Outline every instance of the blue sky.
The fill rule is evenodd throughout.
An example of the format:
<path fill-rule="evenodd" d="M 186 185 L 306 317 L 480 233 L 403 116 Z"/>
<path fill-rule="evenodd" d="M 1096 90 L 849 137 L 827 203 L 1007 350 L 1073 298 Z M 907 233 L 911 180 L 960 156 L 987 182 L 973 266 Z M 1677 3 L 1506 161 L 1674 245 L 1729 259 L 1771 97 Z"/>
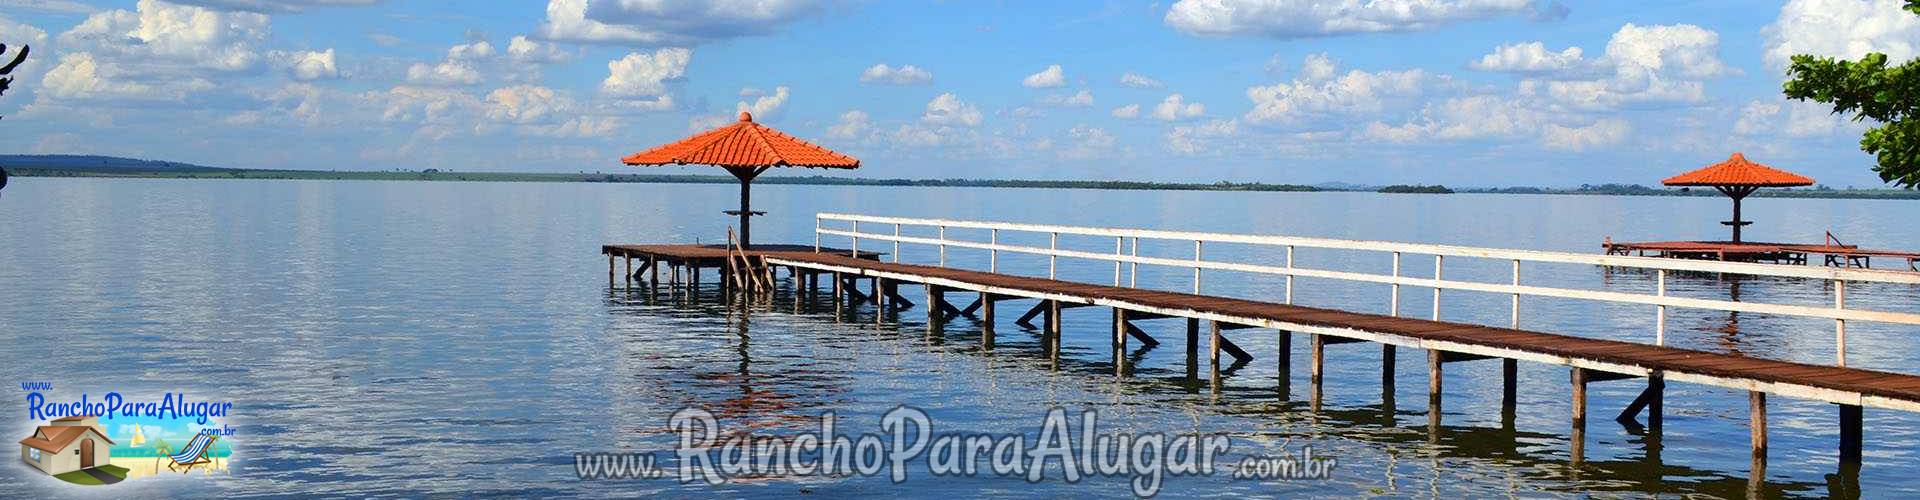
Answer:
<path fill-rule="evenodd" d="M 475 2 L 384 0 L 0 0 L 0 42 L 33 44 L 34 54 L 0 104 L 0 152 L 105 154 L 257 168 L 707 172 L 691 167 L 638 169 L 617 165 L 623 155 L 732 120 L 740 109 L 752 109 L 760 121 L 863 159 L 856 176 L 1209 181 L 1422 183 L 1476 186 L 1642 183 L 1723 159 L 1733 151 L 1837 185 L 1879 186 L 1857 144 L 1862 126 L 1778 97 L 1786 55 L 1802 52 L 1853 58 L 1873 49 L 1906 59 L 1920 46 L 1920 18 L 1899 10 L 1897 0 L 1594 2 L 1571 0 L 1183 0 L 1170 2 L 968 2 L 769 0 L 570 0 Z"/>

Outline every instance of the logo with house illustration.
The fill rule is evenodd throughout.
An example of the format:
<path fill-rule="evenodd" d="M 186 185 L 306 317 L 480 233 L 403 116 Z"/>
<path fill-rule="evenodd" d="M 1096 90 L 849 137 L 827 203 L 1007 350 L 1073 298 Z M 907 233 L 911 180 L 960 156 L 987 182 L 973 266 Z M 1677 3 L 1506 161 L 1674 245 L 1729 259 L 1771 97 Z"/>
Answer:
<path fill-rule="evenodd" d="M 54 477 L 71 483 L 88 485 L 113 484 L 127 479 L 165 474 L 216 473 L 226 471 L 231 450 L 222 439 L 224 435 L 219 427 L 197 426 L 174 419 L 141 418 L 124 416 L 105 421 L 95 416 L 68 416 L 54 419 L 34 428 L 32 435 L 20 440 L 22 462 Z"/>

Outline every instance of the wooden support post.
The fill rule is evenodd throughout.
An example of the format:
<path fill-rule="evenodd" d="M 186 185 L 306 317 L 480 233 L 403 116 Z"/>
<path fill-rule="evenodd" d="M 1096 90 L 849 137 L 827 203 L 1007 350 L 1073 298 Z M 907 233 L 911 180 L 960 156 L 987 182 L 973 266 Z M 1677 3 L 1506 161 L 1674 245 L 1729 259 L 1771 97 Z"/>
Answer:
<path fill-rule="evenodd" d="M 610 289 L 615 284 L 614 275 L 616 271 L 614 261 L 615 263 L 615 256 L 609 252 L 608 257 L 608 269 L 609 285 Z"/>
<path fill-rule="evenodd" d="M 1276 359 L 1277 375 L 1277 389 L 1283 400 L 1290 396 L 1291 356 L 1291 343 L 1292 335 L 1290 331 L 1278 330 Z"/>
<path fill-rule="evenodd" d="M 1061 315 L 1061 307 L 1059 301 L 1053 300 L 1048 300 L 1047 324 L 1047 333 L 1046 337 L 1050 339 L 1049 358 L 1054 362 L 1053 367 L 1057 369 L 1061 351 L 1062 341 L 1063 319 Z"/>
<path fill-rule="evenodd" d="M 1662 414 L 1661 402 L 1664 390 L 1664 379 L 1659 373 L 1647 377 L 1647 386 L 1615 419 L 1624 425 L 1635 426 L 1639 425 L 1637 421 L 1638 414 L 1644 409 L 1648 411 L 1648 422 L 1646 426 L 1656 432 L 1660 430 L 1662 423 Z"/>
<path fill-rule="evenodd" d="M 1839 460 L 1844 465 L 1859 465 L 1862 461 L 1862 426 L 1863 420 L 1862 407 L 1857 405 L 1840 405 L 1839 419 L 1840 429 L 1840 441 Z"/>
<path fill-rule="evenodd" d="M 1431 431 L 1437 431 L 1442 418 L 1443 368 L 1445 361 L 1445 356 L 1443 352 L 1429 349 L 1428 353 L 1429 383 L 1429 426 Z"/>
<path fill-rule="evenodd" d="M 1310 334 L 1310 409 L 1315 412 L 1320 411 L 1322 397 L 1324 360 L 1325 336 L 1320 334 Z"/>
<path fill-rule="evenodd" d="M 1310 334 L 1310 354 L 1311 358 L 1310 375 L 1310 382 L 1316 389 L 1320 386 L 1322 382 L 1324 358 L 1325 336 L 1318 334 Z"/>
<path fill-rule="evenodd" d="M 1125 329 L 1128 325 L 1126 319 L 1126 309 L 1114 308 L 1113 313 L 1113 328 L 1111 332 L 1113 347 L 1113 355 L 1115 366 L 1116 376 L 1124 376 L 1127 370 L 1128 333 Z"/>
<path fill-rule="evenodd" d="M 1503 422 L 1512 420 L 1515 414 L 1517 394 L 1517 380 L 1518 360 L 1510 359 L 1502 359 L 1502 410 Z"/>
<path fill-rule="evenodd" d="M 964 308 L 960 309 L 957 315 L 970 315 L 974 313 L 988 301 L 983 297 L 975 300 L 970 304 Z"/>
<path fill-rule="evenodd" d="M 633 260 L 630 255 L 625 255 L 622 260 L 624 264 L 623 281 L 626 287 L 630 289 L 633 284 L 632 268 Z"/>
<path fill-rule="evenodd" d="M 1584 461 L 1584 437 L 1586 424 L 1587 402 L 1587 396 L 1586 392 L 1588 375 L 1584 368 L 1575 367 L 1571 369 L 1572 391 L 1572 426 L 1570 449 L 1570 453 L 1573 463 L 1577 465 Z"/>
<path fill-rule="evenodd" d="M 1220 340 L 1220 348 L 1226 353 L 1234 358 L 1237 363 L 1243 363 L 1251 360 L 1252 356 L 1243 349 L 1226 337 L 1222 336 Z"/>
<path fill-rule="evenodd" d="M 994 302 L 987 292 L 980 292 L 979 302 L 981 305 L 982 345 L 984 349 L 992 350 L 994 344 L 995 328 L 995 309 Z"/>
<path fill-rule="evenodd" d="M 1750 391 L 1750 423 L 1751 445 L 1753 457 L 1757 464 L 1765 464 L 1766 456 L 1768 446 L 1767 437 L 1766 393 L 1759 391 Z"/>
<path fill-rule="evenodd" d="M 1757 498 L 1764 483 L 1768 447 L 1767 438 L 1766 393 L 1758 391 L 1750 391 L 1750 421 L 1751 449 L 1752 461 L 1749 479 L 1749 495 Z"/>
<path fill-rule="evenodd" d="M 1390 344 L 1382 344 L 1381 379 L 1383 402 L 1390 405 L 1395 391 L 1397 355 L 1397 347 Z"/>
<path fill-rule="evenodd" d="M 1186 360 L 1188 379 L 1197 379 L 1197 366 L 1199 331 L 1199 318 L 1187 318 L 1185 331 L 1186 335 Z"/>
<path fill-rule="evenodd" d="M 889 309 L 891 306 L 893 282 L 885 278 L 876 277 L 873 281 L 874 301 L 876 307 L 885 310 Z"/>
<path fill-rule="evenodd" d="M 1144 347 L 1149 348 L 1158 347 L 1159 341 L 1149 335 L 1135 324 L 1131 323 L 1135 313 L 1128 313 L 1128 321 L 1123 322 L 1123 326 L 1129 336 L 1141 342 Z"/>
<path fill-rule="evenodd" d="M 944 312 L 938 306 L 942 301 L 941 292 L 938 286 L 930 283 L 926 285 L 927 302 L 930 306 L 926 308 L 927 312 L 929 329 L 930 334 L 940 333 L 943 329 L 944 317 Z"/>
<path fill-rule="evenodd" d="M 843 304 L 847 301 L 844 296 L 845 284 L 844 275 L 840 272 L 836 271 L 831 274 L 830 280 L 832 286 L 831 297 L 836 323 L 845 317 Z"/>
<path fill-rule="evenodd" d="M 1034 318 L 1040 316 L 1045 313 L 1050 301 L 1042 300 L 1017 319 L 1015 323 L 1028 328 L 1035 328 L 1031 321 Z"/>
<path fill-rule="evenodd" d="M 650 274 L 649 282 L 657 286 L 659 282 L 659 268 L 657 256 L 649 254 L 648 259 L 648 267 Z"/>
<path fill-rule="evenodd" d="M 1217 321 L 1210 321 L 1211 327 L 1209 355 L 1209 359 L 1211 370 L 1216 378 L 1218 377 L 1220 366 L 1221 345 L 1222 335 L 1221 322 Z"/>

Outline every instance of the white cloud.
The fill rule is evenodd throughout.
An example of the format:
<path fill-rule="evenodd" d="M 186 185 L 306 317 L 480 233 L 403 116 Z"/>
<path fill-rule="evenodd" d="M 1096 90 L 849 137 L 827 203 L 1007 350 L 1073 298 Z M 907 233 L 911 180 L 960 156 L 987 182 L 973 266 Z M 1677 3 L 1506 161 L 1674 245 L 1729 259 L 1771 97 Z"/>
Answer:
<path fill-rule="evenodd" d="M 1043 97 L 1039 101 L 1040 104 L 1049 106 L 1066 107 L 1089 107 L 1093 105 L 1094 99 L 1090 91 L 1084 89 L 1072 94 L 1053 94 Z"/>
<path fill-rule="evenodd" d="M 466 61 L 452 60 L 446 60 L 437 64 L 415 63 L 408 68 L 405 79 L 407 83 L 418 85 L 441 86 L 455 86 L 474 85 L 480 83 L 482 77 L 478 70 Z"/>
<path fill-rule="evenodd" d="M 706 2 L 649 0 L 604 0 L 590 3 L 586 0 L 550 0 L 546 9 L 547 17 L 535 33 L 545 39 L 574 42 L 657 46 L 664 45 L 686 46 L 713 40 L 770 33 L 780 26 L 819 11 L 822 3 L 811 0 L 733 0 Z"/>
<path fill-rule="evenodd" d="M 71 0 L 0 0 L 0 7 L 4 7 L 9 11 L 25 10 L 65 14 L 89 14 L 98 12 L 100 8 Z"/>
<path fill-rule="evenodd" d="M 1582 48 L 1570 47 L 1559 52 L 1548 51 L 1542 42 L 1532 42 L 1502 45 L 1468 66 L 1477 70 L 1522 73 L 1550 73 L 1574 70 L 1585 65 Z"/>
<path fill-rule="evenodd" d="M 1299 124 L 1332 117 L 1350 118 L 1354 115 L 1373 113 L 1386 109 L 1391 102 L 1410 99 L 1422 95 L 1429 78 L 1423 70 L 1366 72 L 1355 70 L 1336 76 L 1336 65 L 1322 54 L 1307 57 L 1301 75 L 1292 81 L 1248 88 L 1245 93 L 1255 106 L 1243 116 L 1248 123 L 1286 125 Z"/>
<path fill-rule="evenodd" d="M 220 12 L 199 7 L 178 5 L 156 0 L 140 0 L 135 11 L 113 10 L 90 15 L 78 25 L 60 36 L 60 49 L 64 52 L 88 52 L 100 60 L 142 68 L 138 73 L 165 73 L 171 77 L 186 69 L 235 72 L 257 69 L 262 61 L 258 47 L 267 41 L 270 21 L 267 15 L 244 12 Z"/>
<path fill-rule="evenodd" d="M 1612 110 L 1633 106 L 1651 106 L 1700 103 L 1706 101 L 1705 80 L 1740 73 L 1719 59 L 1719 36 L 1713 31 L 1691 25 L 1640 26 L 1626 23 L 1612 36 L 1602 57 L 1585 61 L 1574 47 L 1557 53 L 1546 51 L 1541 43 L 1502 46 L 1483 58 L 1478 66 L 1488 69 L 1519 72 L 1530 75 L 1519 84 L 1521 95 L 1545 97 L 1561 104 L 1584 110 Z"/>
<path fill-rule="evenodd" d="M 754 116 L 756 121 L 770 121 L 778 118 L 790 96 L 789 88 L 785 86 L 777 86 L 773 94 L 760 96 L 750 103 L 744 101 L 738 102 L 736 108 L 737 112 L 749 112 Z"/>
<path fill-rule="evenodd" d="M 217 10 L 258 12 L 259 13 L 282 12 L 298 12 L 310 7 L 349 6 L 366 6 L 381 3 L 385 0 L 168 0 L 175 3 L 201 6 Z"/>
<path fill-rule="evenodd" d="M 483 108 L 483 102 L 468 92 L 448 88 L 411 86 L 403 85 L 384 91 L 372 91 L 362 94 L 361 100 L 374 104 L 381 108 L 380 119 L 387 122 L 414 123 L 456 126 L 463 122 L 470 122 L 470 114 Z M 451 127 L 441 127 L 430 134 L 437 136 L 449 135 Z"/>
<path fill-rule="evenodd" d="M 1186 155 L 1196 155 L 1213 150 L 1213 144 L 1216 140 L 1238 134 L 1238 122 L 1234 120 L 1213 119 L 1199 124 L 1174 126 L 1166 136 L 1166 146 L 1169 151 Z"/>
<path fill-rule="evenodd" d="M 954 93 L 944 93 L 929 101 L 921 118 L 922 121 L 930 124 L 949 126 L 955 125 L 971 127 L 979 125 L 982 121 L 982 113 L 974 105 L 961 101 Z"/>
<path fill-rule="evenodd" d="M 1135 88 L 1150 88 L 1155 89 L 1164 87 L 1163 83 L 1155 79 L 1145 76 L 1130 72 L 1122 74 L 1119 81 L 1122 85 Z"/>
<path fill-rule="evenodd" d="M 1904 3 L 1899 0 L 1790 0 L 1782 7 L 1776 21 L 1762 30 L 1765 39 L 1763 61 L 1783 79 L 1792 55 L 1809 54 L 1847 59 L 1857 59 L 1869 52 L 1886 53 L 1892 61 L 1904 61 L 1920 54 L 1920 17 L 1902 9 Z"/>
<path fill-rule="evenodd" d="M 1750 136 L 1780 135 L 1791 138 L 1805 138 L 1830 136 L 1842 131 L 1855 132 L 1865 129 L 1863 124 L 1849 120 L 1845 116 L 1833 114 L 1830 105 L 1808 101 L 1788 100 L 1779 95 L 1769 99 L 1754 99 L 1743 106 L 1732 130 L 1736 134 Z"/>
<path fill-rule="evenodd" d="M 118 65 L 97 60 L 90 52 L 62 54 L 58 64 L 46 72 L 41 82 L 43 92 L 38 95 L 62 99 L 88 100 L 171 101 L 182 101 L 187 93 L 209 89 L 214 84 L 203 79 L 180 81 L 164 86 L 157 85 L 138 79 Z"/>
<path fill-rule="evenodd" d="M 498 122 L 524 124 L 545 122 L 560 113 L 569 110 L 572 106 L 570 100 L 558 94 L 555 90 L 541 86 L 523 84 L 497 89 L 488 94 L 485 100 L 487 107 L 486 115 L 488 119 Z"/>
<path fill-rule="evenodd" d="M 586 18 L 587 0 L 550 0 L 546 10 L 547 18 L 538 27 L 536 33 L 545 39 L 574 42 L 601 43 L 665 44 L 671 42 L 668 34 L 644 30 L 636 27 L 609 24 Z"/>
<path fill-rule="evenodd" d="M 1578 152 L 1620 143 L 1630 131 L 1630 127 L 1624 120 L 1612 118 L 1598 120 L 1590 125 L 1579 127 L 1570 127 L 1552 123 L 1547 124 L 1542 131 L 1542 143 L 1545 148 Z"/>
<path fill-rule="evenodd" d="M 1133 119 L 1139 117 L 1141 109 L 1140 104 L 1129 104 L 1127 105 L 1114 108 L 1110 114 L 1114 117 L 1124 119 Z"/>
<path fill-rule="evenodd" d="M 1185 101 L 1183 95 L 1179 93 L 1174 93 L 1165 98 L 1162 102 L 1155 106 L 1150 116 L 1163 121 L 1172 121 L 1190 119 L 1205 114 L 1205 105 L 1196 102 L 1190 103 Z"/>
<path fill-rule="evenodd" d="M 1055 88 L 1065 86 L 1066 82 L 1063 70 L 1061 65 L 1054 64 L 1037 73 L 1028 76 L 1023 79 L 1022 85 L 1029 88 Z"/>
<path fill-rule="evenodd" d="M 298 81 L 308 81 L 338 78 L 340 74 L 337 68 L 334 50 L 330 48 L 322 52 L 306 51 L 298 51 L 286 52 L 276 51 L 270 54 L 277 60 L 277 64 L 282 66 L 287 70 L 290 77 Z"/>
<path fill-rule="evenodd" d="M 1113 150 L 1118 143 L 1117 138 L 1106 130 L 1084 124 L 1078 124 L 1067 131 L 1067 146 L 1058 151 L 1059 157 L 1071 159 L 1091 159 L 1105 156 Z M 1049 141 L 1038 145 L 1042 149 L 1051 148 L 1053 143 Z"/>
<path fill-rule="evenodd" d="M 495 48 L 488 42 L 481 40 L 470 43 L 455 45 L 448 49 L 447 60 L 479 60 L 492 57 L 495 53 Z"/>
<path fill-rule="evenodd" d="M 1338 63 L 1325 53 L 1317 53 L 1306 56 L 1303 62 L 1301 71 L 1298 78 L 1311 82 L 1325 81 L 1335 76 Z"/>
<path fill-rule="evenodd" d="M 445 58 L 437 63 L 417 62 L 409 66 L 406 75 L 406 82 L 415 85 L 440 86 L 462 86 L 479 84 L 484 78 L 475 62 L 493 58 L 496 54 L 495 48 L 489 43 L 483 40 L 449 47 Z"/>
<path fill-rule="evenodd" d="M 1424 30 L 1451 23 L 1506 15 L 1535 13 L 1536 0 L 1180 0 L 1169 8 L 1163 20 L 1169 26 L 1188 34 L 1215 36 L 1254 35 L 1282 38 L 1293 38 L 1364 33 Z"/>
<path fill-rule="evenodd" d="M 573 55 L 552 43 L 547 43 L 533 40 L 523 35 L 519 35 L 510 39 L 506 51 L 510 60 L 517 62 L 533 64 L 548 64 L 569 61 Z"/>
<path fill-rule="evenodd" d="M 1582 121 L 1577 117 L 1542 109 L 1538 104 L 1493 95 L 1477 95 L 1449 99 L 1424 106 L 1417 118 L 1398 125 L 1389 125 L 1375 120 L 1357 133 L 1360 138 L 1405 144 L 1433 141 L 1456 141 L 1485 139 L 1506 140 L 1535 140 L 1544 148 L 1577 151 L 1617 144 L 1623 141 L 1631 131 L 1630 124 L 1616 117 Z"/>
<path fill-rule="evenodd" d="M 859 77 L 860 83 L 892 85 L 917 85 L 929 83 L 932 79 L 932 74 L 928 71 L 912 65 L 904 65 L 896 68 L 880 62 L 864 70 Z"/>
<path fill-rule="evenodd" d="M 609 75 L 602 83 L 601 91 L 610 95 L 622 97 L 649 97 L 667 95 L 666 83 L 682 79 L 691 57 L 691 50 L 684 48 L 662 48 L 651 53 L 635 52 L 608 63 Z"/>
<path fill-rule="evenodd" d="M 828 128 L 827 136 L 831 138 L 844 139 L 850 139 L 859 137 L 872 127 L 870 117 L 866 112 L 858 110 L 850 110 L 841 114 L 838 123 Z"/>

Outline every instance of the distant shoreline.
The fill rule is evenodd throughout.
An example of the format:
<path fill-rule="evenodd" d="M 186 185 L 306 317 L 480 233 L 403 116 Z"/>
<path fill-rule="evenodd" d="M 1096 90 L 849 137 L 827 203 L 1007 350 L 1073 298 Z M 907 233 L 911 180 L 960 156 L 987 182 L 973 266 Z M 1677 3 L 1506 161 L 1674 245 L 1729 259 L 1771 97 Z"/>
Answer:
<path fill-rule="evenodd" d="M 187 179 L 329 180 L 512 182 L 573 182 L 676 184 L 735 184 L 738 180 L 725 175 L 492 172 L 394 171 L 339 171 L 238 169 L 163 164 L 159 169 L 133 165 L 71 166 L 12 166 L 7 169 L 15 177 Z M 906 187 L 955 187 L 1267 192 L 1381 192 L 1412 195 L 1463 193 L 1721 197 L 1711 189 L 1680 190 L 1633 185 L 1609 184 L 1576 188 L 1446 188 L 1441 186 L 1333 187 L 1291 184 L 1245 183 L 1177 183 L 1130 181 L 950 179 L 870 179 L 811 175 L 807 176 L 769 176 L 756 179 L 755 184 L 794 185 Z M 1920 199 L 1920 191 L 1891 189 L 1855 189 L 1803 188 L 1760 190 L 1754 197 L 1875 199 Z"/>

